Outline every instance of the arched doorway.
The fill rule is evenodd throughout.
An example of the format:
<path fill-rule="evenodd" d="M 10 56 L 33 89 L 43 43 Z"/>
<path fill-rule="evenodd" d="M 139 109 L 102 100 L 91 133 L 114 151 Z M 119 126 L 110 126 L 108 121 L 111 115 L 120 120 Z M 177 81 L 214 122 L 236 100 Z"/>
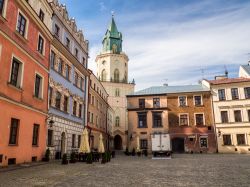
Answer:
<path fill-rule="evenodd" d="M 184 148 L 184 138 L 173 138 L 172 141 L 172 151 L 176 153 L 184 153 L 185 149 Z"/>
<path fill-rule="evenodd" d="M 65 132 L 62 132 L 61 137 L 61 157 L 65 152 L 66 154 L 66 136 Z"/>
<path fill-rule="evenodd" d="M 122 150 L 122 139 L 120 135 L 116 135 L 114 138 L 114 148 L 117 150 Z"/>

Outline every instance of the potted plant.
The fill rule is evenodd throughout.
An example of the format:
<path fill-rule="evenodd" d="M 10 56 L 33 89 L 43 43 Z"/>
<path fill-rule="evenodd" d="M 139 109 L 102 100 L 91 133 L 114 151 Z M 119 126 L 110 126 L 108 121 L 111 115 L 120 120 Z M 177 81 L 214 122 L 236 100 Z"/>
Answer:
<path fill-rule="evenodd" d="M 48 147 L 45 153 L 45 157 L 44 161 L 45 161 L 49 162 L 50 158 L 50 149 Z"/>
<path fill-rule="evenodd" d="M 135 156 L 136 152 L 135 153 L 135 148 L 133 148 L 131 155 L 134 156 Z"/>
<path fill-rule="evenodd" d="M 115 159 L 115 151 L 113 150 L 111 154 L 113 159 L 114 157 Z"/>
<path fill-rule="evenodd" d="M 62 163 L 63 165 L 67 165 L 68 164 L 68 160 L 67 155 L 68 154 L 64 153 L 62 159 Z"/>
<path fill-rule="evenodd" d="M 107 157 L 106 153 L 103 153 L 102 156 L 101 164 L 105 164 L 107 161 Z"/>
<path fill-rule="evenodd" d="M 92 164 L 93 162 L 93 157 L 92 153 L 88 153 L 86 159 L 86 163 L 88 164 Z"/>
<path fill-rule="evenodd" d="M 76 163 L 76 159 L 77 161 L 76 157 L 76 153 L 74 152 L 72 152 L 70 156 L 70 163 Z"/>

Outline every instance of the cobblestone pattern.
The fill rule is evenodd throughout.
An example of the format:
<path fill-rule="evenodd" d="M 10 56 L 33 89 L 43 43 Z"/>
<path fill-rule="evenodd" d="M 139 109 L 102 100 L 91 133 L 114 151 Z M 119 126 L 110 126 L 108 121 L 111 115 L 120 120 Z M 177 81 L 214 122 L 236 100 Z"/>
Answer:
<path fill-rule="evenodd" d="M 174 155 L 171 160 L 153 160 L 149 157 L 145 158 L 118 156 L 109 163 L 104 165 L 97 163 L 90 165 L 83 163 L 79 163 L 66 165 L 62 165 L 58 162 L 45 165 L 8 172 L 0 173 L 0 186 L 26 186 L 56 186 L 60 187 L 77 186 L 151 186 L 229 186 L 233 186 L 237 187 L 246 186 L 250 186 L 250 155 L 217 155 L 204 154 L 200 155 Z"/>

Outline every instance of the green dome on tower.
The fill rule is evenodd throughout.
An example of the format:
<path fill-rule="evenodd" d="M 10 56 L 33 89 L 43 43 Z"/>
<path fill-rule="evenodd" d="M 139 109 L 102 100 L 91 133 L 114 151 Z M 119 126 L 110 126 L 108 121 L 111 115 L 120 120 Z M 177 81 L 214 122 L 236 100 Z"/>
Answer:
<path fill-rule="evenodd" d="M 110 52 L 114 53 L 119 54 L 122 52 L 122 35 L 118 30 L 116 24 L 114 20 L 114 16 L 112 16 L 112 19 L 110 24 L 106 32 L 102 42 L 103 46 L 103 52 Z"/>

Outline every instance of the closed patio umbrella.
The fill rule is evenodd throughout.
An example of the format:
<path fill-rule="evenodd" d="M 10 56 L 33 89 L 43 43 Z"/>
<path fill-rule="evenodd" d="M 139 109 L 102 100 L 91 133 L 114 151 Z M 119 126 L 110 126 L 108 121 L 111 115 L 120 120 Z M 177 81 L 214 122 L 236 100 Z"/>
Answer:
<path fill-rule="evenodd" d="M 137 148 L 136 146 L 136 152 L 140 152 L 140 140 L 138 135 L 136 138 L 136 144 Z"/>
<path fill-rule="evenodd" d="M 87 128 L 85 128 L 83 132 L 82 138 L 83 136 L 80 147 L 79 152 L 86 153 L 90 153 L 90 150 L 89 141 Z"/>
<path fill-rule="evenodd" d="M 99 138 L 98 151 L 100 153 L 104 153 L 105 152 L 104 148 L 103 137 L 101 132 Z"/>

